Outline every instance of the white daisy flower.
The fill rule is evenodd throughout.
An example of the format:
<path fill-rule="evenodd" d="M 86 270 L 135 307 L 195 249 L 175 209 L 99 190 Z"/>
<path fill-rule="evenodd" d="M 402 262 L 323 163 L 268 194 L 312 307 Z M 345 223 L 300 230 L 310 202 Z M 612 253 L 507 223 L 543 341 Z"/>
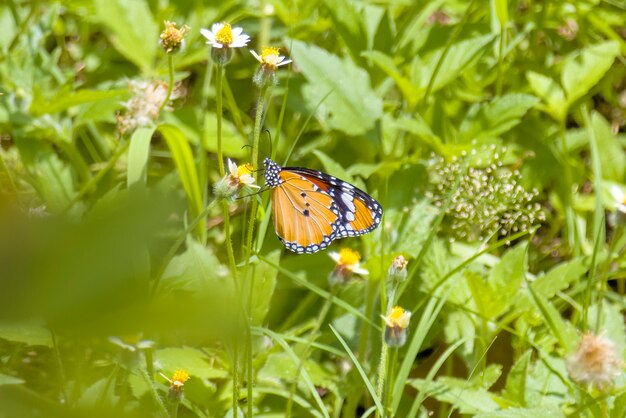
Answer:
<path fill-rule="evenodd" d="M 279 54 L 279 49 L 272 47 L 266 47 L 262 49 L 261 55 L 257 54 L 254 50 L 250 50 L 251 54 L 259 61 L 264 68 L 271 70 L 276 70 L 280 66 L 282 66 L 290 63 L 293 61 L 290 59 L 285 59 L 286 57 Z"/>
<path fill-rule="evenodd" d="M 243 33 L 243 29 L 239 27 L 233 27 L 227 23 L 215 23 L 211 26 L 211 30 L 205 29 L 200 30 L 201 34 L 207 39 L 206 43 L 211 45 L 214 48 L 238 48 L 246 46 L 250 39 L 250 37 Z"/>

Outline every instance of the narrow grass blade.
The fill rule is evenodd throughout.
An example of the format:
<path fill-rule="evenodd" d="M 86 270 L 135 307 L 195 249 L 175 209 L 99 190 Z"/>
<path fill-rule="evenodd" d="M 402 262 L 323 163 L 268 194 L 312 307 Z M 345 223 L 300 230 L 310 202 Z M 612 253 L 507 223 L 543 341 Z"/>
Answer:
<path fill-rule="evenodd" d="M 138 183 L 145 185 L 147 180 L 147 170 L 151 138 L 155 130 L 155 126 L 150 128 L 138 128 L 133 134 L 130 140 L 128 155 L 127 182 L 127 187 L 129 188 Z"/>
<path fill-rule="evenodd" d="M 381 416 L 384 416 L 384 409 L 380 400 L 376 395 L 376 391 L 356 357 L 345 341 L 335 329 L 331 324 L 329 326 L 343 347 L 355 366 L 361 377 Z"/>
<path fill-rule="evenodd" d="M 323 416 L 327 418 L 331 418 L 325 406 L 307 372 L 305 367 L 302 367 L 301 372 L 302 379 L 303 379 L 312 396 L 315 400 L 320 409 Z M 300 364 L 302 360 L 301 361 L 285 340 L 280 334 L 275 333 L 268 329 L 264 328 L 255 328 L 262 332 L 277 342 L 287 354 L 296 364 Z"/>

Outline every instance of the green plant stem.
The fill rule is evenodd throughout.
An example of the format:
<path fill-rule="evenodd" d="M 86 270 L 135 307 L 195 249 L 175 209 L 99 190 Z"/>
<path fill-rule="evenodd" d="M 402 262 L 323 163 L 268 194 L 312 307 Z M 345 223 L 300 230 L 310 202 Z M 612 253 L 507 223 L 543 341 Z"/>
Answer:
<path fill-rule="evenodd" d="M 500 96 L 502 92 L 503 78 L 503 70 L 504 52 L 506 45 L 506 28 L 504 24 L 500 24 L 499 48 L 498 59 L 497 74 L 496 91 L 496 95 Z"/>
<path fill-rule="evenodd" d="M 332 286 L 329 297 L 326 299 L 324 304 L 310 333 L 302 353 L 298 367 L 291 386 L 290 393 L 285 410 L 285 417 L 290 418 L 292 413 L 293 403 L 298 384 L 299 378 L 305 363 L 309 356 L 309 351 L 316 338 L 319 331 L 331 307 L 338 288 L 337 286 Z"/>
<path fill-rule="evenodd" d="M 165 100 L 164 100 L 159 109 L 159 114 L 162 112 L 169 102 L 170 100 L 174 85 L 174 75 L 173 58 L 173 54 L 168 54 L 168 69 L 169 75 L 168 88 Z"/>
<path fill-rule="evenodd" d="M 224 66 L 218 64 L 216 72 L 216 102 L 217 134 L 217 155 L 220 178 L 225 175 L 222 146 L 222 116 L 223 110 L 222 91 L 223 79 L 225 71 L 224 70 Z"/>
<path fill-rule="evenodd" d="M 387 359 L 388 355 L 388 346 L 384 338 L 384 330 L 382 336 L 382 342 L 381 353 L 378 367 L 377 390 L 377 397 L 382 401 L 385 412 L 386 410 L 386 399 L 383 399 L 383 394 L 384 384 L 388 363 Z M 375 416 L 376 418 L 380 418 L 380 413 L 378 409 L 376 409 Z"/>
<path fill-rule="evenodd" d="M 250 258 L 252 253 L 252 249 L 254 230 L 258 208 L 258 200 L 254 198 L 252 200 L 245 247 L 245 261 L 244 276 L 249 282 L 249 291 L 247 311 L 248 319 L 247 317 L 248 326 L 252 326 L 252 306 L 255 277 L 254 276 L 254 270 L 250 275 Z M 257 181 L 256 173 L 258 168 L 259 144 L 261 128 L 264 110 L 264 97 L 267 90 L 265 87 L 261 87 L 259 93 L 256 110 L 255 121 L 253 133 L 252 158 L 252 174 Z M 247 366 L 247 387 L 248 417 L 252 416 L 253 377 L 252 350 L 252 333 L 248 329 L 246 342 Z"/>

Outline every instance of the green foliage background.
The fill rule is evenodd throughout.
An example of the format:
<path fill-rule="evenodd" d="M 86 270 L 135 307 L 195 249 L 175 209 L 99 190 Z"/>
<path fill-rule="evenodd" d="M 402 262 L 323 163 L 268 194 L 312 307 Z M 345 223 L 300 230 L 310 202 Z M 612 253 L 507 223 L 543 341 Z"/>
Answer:
<path fill-rule="evenodd" d="M 622 417 L 626 415 L 624 233 L 611 188 L 625 187 L 626 67 L 626 4 L 617 0 L 563 2 L 523 1 L 385 1 L 277 0 L 205 2 L 192 0 L 91 0 L 31 1 L 7 0 L 0 9 L 0 417 L 33 416 L 313 416 L 317 417 L 461 415 L 487 417 Z M 259 63 L 242 47 L 225 68 L 221 135 L 224 155 L 242 164 L 251 161 L 255 116 L 261 109 L 263 134 L 255 151 L 282 163 L 319 169 L 356 185 L 376 197 L 385 209 L 384 225 L 368 235 L 334 243 L 331 252 L 347 246 L 359 251 L 370 274 L 331 288 L 327 280 L 335 265 L 328 252 L 299 256 L 284 250 L 272 231 L 267 192 L 215 206 L 211 185 L 219 182 L 216 72 L 200 30 L 222 21 L 242 27 L 252 38 L 249 48 L 277 45 L 294 63 L 277 70 L 279 83 L 262 95 L 251 81 Z M 519 172 L 519 187 L 534 189 L 546 220 L 479 240 L 459 239 L 450 230 L 454 191 L 463 186 L 463 176 L 437 190 L 435 160 L 480 170 L 498 162 L 499 171 Z M 128 114 L 129 82 L 169 82 L 168 57 L 157 43 L 164 19 L 190 26 L 183 50 L 171 56 L 175 77 L 186 93 L 147 124 L 131 132 L 119 133 L 118 118 Z M 611 372 L 613 383 L 601 387 L 572 379 L 566 365 L 585 330 L 611 339 L 619 360 Z M 395 302 L 413 313 L 406 346 L 387 349 L 382 337 L 388 295 L 395 294 Z M 408 278 L 393 292 L 386 272 L 397 254 L 409 259 Z M 168 401 L 169 378 L 178 368 L 190 372 L 181 403 Z M 251 211 L 255 226 L 252 246 L 245 245 Z M 477 185 L 485 189 L 499 182 L 497 177 Z M 434 205 L 433 193 L 439 193 L 442 205 Z M 229 261 L 228 242 L 235 252 Z"/>

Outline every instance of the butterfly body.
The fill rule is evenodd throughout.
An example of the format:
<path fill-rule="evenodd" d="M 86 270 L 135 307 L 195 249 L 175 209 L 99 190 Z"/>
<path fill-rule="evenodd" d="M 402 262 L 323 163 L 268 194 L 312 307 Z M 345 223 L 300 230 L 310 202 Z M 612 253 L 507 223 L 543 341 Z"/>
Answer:
<path fill-rule="evenodd" d="M 373 198 L 353 185 L 322 172 L 300 167 L 282 167 L 267 157 L 264 161 L 266 186 L 271 187 L 272 212 L 276 233 L 287 249 L 299 253 L 313 253 L 326 248 L 335 239 L 360 235 L 370 232 L 380 224 L 383 212 L 381 205 Z"/>

